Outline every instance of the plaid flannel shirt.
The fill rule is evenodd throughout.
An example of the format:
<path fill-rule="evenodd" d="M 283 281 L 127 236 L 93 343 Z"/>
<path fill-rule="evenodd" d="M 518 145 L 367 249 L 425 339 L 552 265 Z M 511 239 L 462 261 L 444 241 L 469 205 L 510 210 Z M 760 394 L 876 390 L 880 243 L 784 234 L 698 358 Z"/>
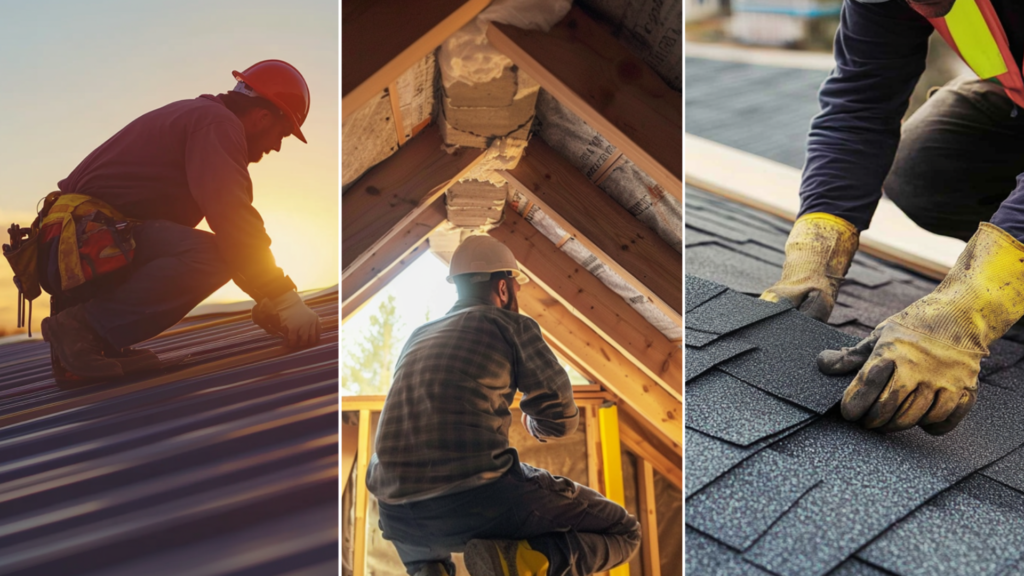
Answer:
<path fill-rule="evenodd" d="M 529 416 L 529 432 L 540 440 L 562 437 L 575 431 L 579 419 L 568 376 L 542 337 L 538 324 L 533 319 L 480 300 L 460 300 L 445 316 L 417 328 L 406 343 L 396 366 L 393 382 L 382 411 L 375 442 L 376 453 L 371 457 L 366 478 L 367 487 L 381 502 L 400 504 L 466 490 L 496 480 L 513 465 L 515 451 L 507 439 L 512 416 L 509 408 L 518 389 L 524 394 L 519 407 Z"/>

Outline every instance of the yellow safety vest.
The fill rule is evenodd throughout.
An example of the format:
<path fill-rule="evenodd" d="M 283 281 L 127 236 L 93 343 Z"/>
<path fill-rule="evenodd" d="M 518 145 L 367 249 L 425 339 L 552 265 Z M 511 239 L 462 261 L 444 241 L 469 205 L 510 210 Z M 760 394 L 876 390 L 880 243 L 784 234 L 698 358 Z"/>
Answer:
<path fill-rule="evenodd" d="M 941 18 L 930 18 L 929 21 L 946 41 L 981 79 L 997 81 L 1004 87 L 1009 98 L 1019 106 L 1024 107 L 1024 79 L 1010 51 L 1005 31 L 992 5 L 990 0 L 956 0 L 948 14 Z"/>

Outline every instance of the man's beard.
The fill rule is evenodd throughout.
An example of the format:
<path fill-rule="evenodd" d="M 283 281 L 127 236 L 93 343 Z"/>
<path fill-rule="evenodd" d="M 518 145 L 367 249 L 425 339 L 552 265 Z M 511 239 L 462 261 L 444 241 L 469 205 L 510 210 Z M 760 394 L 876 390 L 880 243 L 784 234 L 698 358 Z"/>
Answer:
<path fill-rule="evenodd" d="M 518 313 L 519 311 L 518 303 L 515 290 L 510 284 L 508 292 L 509 297 L 507 301 L 501 307 L 506 310 Z"/>

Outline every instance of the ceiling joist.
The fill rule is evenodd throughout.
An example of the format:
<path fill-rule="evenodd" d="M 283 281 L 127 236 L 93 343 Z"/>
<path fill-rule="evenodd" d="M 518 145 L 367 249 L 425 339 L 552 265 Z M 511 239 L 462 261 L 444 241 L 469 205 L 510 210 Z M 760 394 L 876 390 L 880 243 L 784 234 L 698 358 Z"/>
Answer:
<path fill-rule="evenodd" d="M 490 231 L 491 235 L 509 247 L 526 273 L 580 319 L 659 384 L 679 399 L 682 394 L 682 348 L 678 345 L 674 345 L 662 334 L 656 330 L 620 296 L 605 285 L 585 268 L 563 252 L 514 210 L 506 209 L 503 225 Z"/>
<path fill-rule="evenodd" d="M 682 200 L 682 106 L 680 94 L 668 87 L 654 71 L 581 10 L 574 6 L 565 18 L 548 32 L 525 30 L 507 24 L 491 23 L 487 33 L 488 40 L 560 102 L 590 125 L 677 199 Z"/>
<path fill-rule="evenodd" d="M 383 249 L 393 237 L 412 223 L 443 194 L 449 186 L 470 171 L 483 154 L 482 149 L 458 148 L 451 153 L 447 153 L 436 126 L 431 126 L 410 140 L 397 152 L 367 172 L 342 197 L 342 275 L 347 276 L 350 270 Z"/>
<path fill-rule="evenodd" d="M 534 137 L 517 167 L 513 170 L 499 172 L 519 191 L 539 206 L 544 212 L 613 270 L 651 300 L 658 308 L 678 325 L 682 327 L 682 287 L 681 254 L 594 184 L 539 137 Z"/>
<path fill-rule="evenodd" d="M 489 0 L 433 0 L 429 2 L 408 2 L 400 0 L 346 0 L 342 5 L 342 53 L 359 57 L 345 59 L 342 69 L 342 121 L 377 94 L 456 31 L 469 22 L 489 4 Z"/>
<path fill-rule="evenodd" d="M 535 283 L 528 283 L 521 286 L 518 298 L 521 310 L 539 323 L 546 338 L 553 343 L 586 373 L 594 377 L 607 389 L 631 405 L 644 418 L 669 439 L 678 445 L 682 445 L 682 403 L 652 379 L 612 346 L 603 340 L 596 332 L 575 316 L 564 306 Z"/>

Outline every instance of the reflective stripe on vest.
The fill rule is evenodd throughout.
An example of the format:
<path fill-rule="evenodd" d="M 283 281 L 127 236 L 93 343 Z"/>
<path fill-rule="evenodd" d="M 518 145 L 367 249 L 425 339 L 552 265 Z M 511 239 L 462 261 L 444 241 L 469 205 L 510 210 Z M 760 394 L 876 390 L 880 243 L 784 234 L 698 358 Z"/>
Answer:
<path fill-rule="evenodd" d="M 996 13 L 989 0 L 955 0 L 952 9 L 944 18 L 928 19 L 949 45 L 957 52 L 967 65 L 982 79 L 996 80 L 1005 87 L 1008 97 L 1020 106 L 1024 106 L 1024 79 L 1009 49 L 1004 29 Z"/>

